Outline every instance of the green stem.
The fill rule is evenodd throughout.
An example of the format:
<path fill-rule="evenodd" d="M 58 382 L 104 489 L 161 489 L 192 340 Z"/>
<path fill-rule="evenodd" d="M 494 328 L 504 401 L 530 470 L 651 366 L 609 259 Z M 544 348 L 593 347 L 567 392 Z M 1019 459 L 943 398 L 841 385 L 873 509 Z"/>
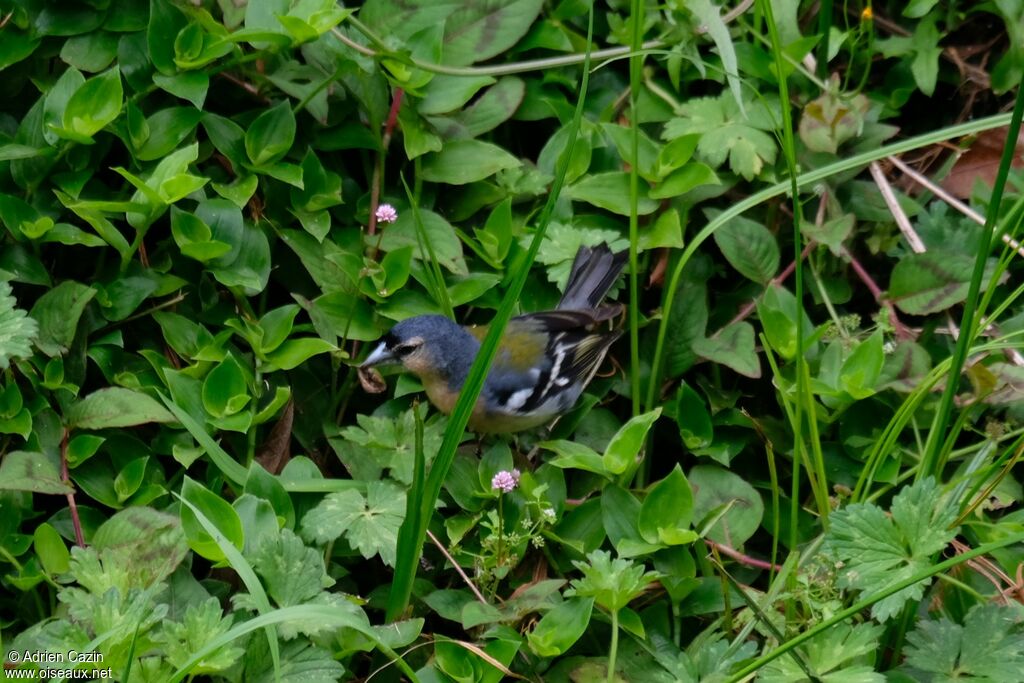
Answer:
<path fill-rule="evenodd" d="M 720 227 L 748 210 L 790 190 L 792 182 L 784 181 L 764 189 L 732 205 L 707 224 L 689 243 L 678 260 L 664 290 L 661 321 L 659 326 L 645 408 L 650 411 L 657 403 L 657 388 L 660 384 L 662 363 L 668 329 L 671 323 L 671 313 L 676 293 L 685 267 L 701 245 Z M 995 116 L 977 120 L 931 132 L 877 149 L 870 150 L 798 176 L 795 181 L 798 187 L 807 187 L 840 173 L 862 167 L 891 155 L 897 155 L 946 140 L 1008 125 L 1010 114 L 1000 114 Z"/>
<path fill-rule="evenodd" d="M 613 610 L 611 613 L 611 626 L 612 630 L 607 675 L 607 683 L 614 683 L 615 679 L 615 675 L 618 643 L 619 627 L 618 620 L 619 610 Z"/>
<path fill-rule="evenodd" d="M 835 614 L 830 618 L 805 631 L 751 662 L 731 675 L 726 683 L 737 683 L 745 679 L 765 665 L 796 648 L 837 624 L 847 620 L 887 597 L 915 584 L 975 558 L 1014 544 L 1024 542 L 1024 532 L 1019 532 L 995 542 L 983 545 L 927 568 L 874 594 Z"/>
<path fill-rule="evenodd" d="M 937 470 L 951 412 L 956 394 L 959 388 L 961 372 L 965 364 L 969 348 L 974 337 L 975 318 L 986 261 L 989 255 L 994 231 L 999 215 L 1003 192 L 1013 158 L 1024 112 L 1024 82 L 1018 91 L 999 168 L 989 204 L 985 224 L 980 237 L 971 279 L 960 325 L 961 333 L 956 346 L 946 385 L 927 440 L 924 459 L 918 474 L 919 478 L 938 474 Z"/>

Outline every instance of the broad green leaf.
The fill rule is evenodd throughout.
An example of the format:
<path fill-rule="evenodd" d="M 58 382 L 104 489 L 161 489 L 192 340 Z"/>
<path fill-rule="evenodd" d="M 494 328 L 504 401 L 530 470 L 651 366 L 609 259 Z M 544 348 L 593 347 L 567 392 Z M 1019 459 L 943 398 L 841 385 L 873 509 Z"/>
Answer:
<path fill-rule="evenodd" d="M 630 215 L 630 182 L 628 173 L 619 171 L 611 171 L 583 176 L 581 180 L 565 189 L 566 196 L 574 200 L 585 202 L 619 215 L 626 216 Z M 646 183 L 641 183 L 639 189 L 638 212 L 641 216 L 653 213 L 658 207 L 658 202 L 648 197 L 649 189 Z"/>
<path fill-rule="evenodd" d="M 903 312 L 914 315 L 924 315 L 945 310 L 963 301 L 966 297 L 973 266 L 973 257 L 964 253 L 935 250 L 917 254 L 909 254 L 901 259 L 892 270 L 888 294 L 893 303 Z"/>
<path fill-rule="evenodd" d="M 202 398 L 205 409 L 213 416 L 219 418 L 234 415 L 248 404 L 251 398 L 249 392 L 245 374 L 240 365 L 233 355 L 229 356 L 208 373 L 203 383 L 202 392 Z"/>
<path fill-rule="evenodd" d="M 336 346 L 316 337 L 302 337 L 304 338 L 289 339 L 284 342 L 273 351 L 266 354 L 267 361 L 279 368 L 285 370 L 293 369 L 315 355 L 337 350 Z"/>
<path fill-rule="evenodd" d="M 75 491 L 69 483 L 63 481 L 60 475 L 57 457 L 37 452 L 12 451 L 5 454 L 0 463 L 0 490 L 29 491 L 47 494 L 66 494 Z"/>
<path fill-rule="evenodd" d="M 41 351 L 48 356 L 53 357 L 67 353 L 75 337 L 79 321 L 86 306 L 97 293 L 95 289 L 79 283 L 68 280 L 49 290 L 38 299 L 30 311 L 30 316 L 40 324 L 36 344 Z"/>
<path fill-rule="evenodd" d="M 840 387 L 856 400 L 867 398 L 875 393 L 877 384 L 885 359 L 883 348 L 883 336 L 881 331 L 877 331 L 867 339 L 861 341 L 844 362 L 840 374 L 839 381 Z"/>
<path fill-rule="evenodd" d="M 496 145 L 475 140 L 457 140 L 446 144 L 442 150 L 425 157 L 421 169 L 421 177 L 426 181 L 456 185 L 463 185 L 485 179 L 504 169 L 516 168 L 522 165 L 521 161 Z"/>
<path fill-rule="evenodd" d="M 120 387 L 111 387 L 95 391 L 72 405 L 67 414 L 67 421 L 69 428 L 89 429 L 100 429 L 116 427 L 125 427 L 154 422 L 166 423 L 175 421 L 174 417 L 158 402 L 144 393 Z"/>
<path fill-rule="evenodd" d="M 767 287 L 763 296 L 757 303 L 757 311 L 765 333 L 771 345 L 783 358 L 790 359 L 794 358 L 797 352 L 796 299 L 792 293 L 779 284 L 772 284 Z M 805 311 L 803 329 L 805 335 L 810 336 L 814 329 Z M 805 341 L 805 351 L 810 351 L 811 347 Z"/>
<path fill-rule="evenodd" d="M 774 236 L 769 230 L 759 223 L 742 217 L 736 217 L 720 227 L 714 234 L 715 241 L 725 257 L 734 268 L 746 277 L 761 284 L 767 284 L 778 271 L 780 256 L 778 245 Z M 714 218 L 714 214 L 709 214 L 709 218 Z"/>
<path fill-rule="evenodd" d="M 44 522 L 35 528 L 33 535 L 33 546 L 45 572 L 52 576 L 67 572 L 70 567 L 70 553 L 64 541 L 54 527 Z"/>
<path fill-rule="evenodd" d="M 679 427 L 680 435 L 685 446 L 690 449 L 702 448 L 710 444 L 713 437 L 713 428 L 711 417 L 703 399 L 687 382 L 682 381 L 676 396 L 676 421 Z"/>
<path fill-rule="evenodd" d="M 688 478 L 694 492 L 693 519 L 707 522 L 715 519 L 714 523 L 705 533 L 706 537 L 733 548 L 740 548 L 760 527 L 764 511 L 762 499 L 755 489 L 740 476 L 728 470 L 712 465 L 699 465 L 690 470 Z"/>
<path fill-rule="evenodd" d="M 693 342 L 693 351 L 702 358 L 727 366 L 742 375 L 755 379 L 761 377 L 761 369 L 755 346 L 755 332 L 753 326 L 745 321 L 731 324 L 715 333 L 711 338 L 697 339 Z"/>
<path fill-rule="evenodd" d="M 371 0 L 362 6 L 359 17 L 372 27 L 405 40 L 426 29 L 440 24 L 444 26 L 443 57 L 445 64 L 463 66 L 492 58 L 506 51 L 525 35 L 538 16 L 543 4 L 542 0 L 499 0 L 464 2 L 434 2 L 430 0 L 413 0 L 409 2 L 398 2 L 394 0 Z"/>
<path fill-rule="evenodd" d="M 106 72 L 90 79 L 77 89 L 68 102 L 63 114 L 63 128 L 85 138 L 89 139 L 117 117 L 122 109 L 124 96 L 119 68 L 115 67 Z"/>
<path fill-rule="evenodd" d="M 694 501 L 690 485 L 678 464 L 671 472 L 653 486 L 643 501 L 638 519 L 638 527 L 641 537 L 649 543 L 655 544 L 676 545 L 690 543 L 697 539 L 697 535 L 690 529 L 693 518 Z"/>
<path fill-rule="evenodd" d="M 296 123 L 289 101 L 286 99 L 263 113 L 252 122 L 245 134 L 245 148 L 251 162 L 257 166 L 265 166 L 281 160 L 293 145 L 296 129 Z"/>
<path fill-rule="evenodd" d="M 537 655 L 543 657 L 553 657 L 563 654 L 583 635 L 589 624 L 594 602 L 592 596 L 583 598 L 572 598 L 563 602 L 543 615 L 534 628 L 527 635 L 530 648 Z"/>
<path fill-rule="evenodd" d="M 423 97 L 417 105 L 417 111 L 426 116 L 443 114 L 457 110 L 468 102 L 479 90 L 496 82 L 495 78 L 488 76 L 472 77 L 437 75 L 425 86 Z"/>
<path fill-rule="evenodd" d="M 662 411 L 660 407 L 632 418 L 618 430 L 609 443 L 602 457 L 603 468 L 606 472 L 617 475 L 624 472 L 637 462 L 638 457 L 651 427 L 660 416 Z"/>
<path fill-rule="evenodd" d="M 196 507 L 224 536 L 233 545 L 240 550 L 244 547 L 244 534 L 242 525 L 237 513 L 227 501 L 186 475 L 183 482 L 181 492 L 182 498 Z M 224 561 L 226 557 L 214 538 L 204 529 L 193 511 L 187 506 L 181 506 L 180 511 L 181 523 L 189 546 L 198 554 L 214 562 Z"/>

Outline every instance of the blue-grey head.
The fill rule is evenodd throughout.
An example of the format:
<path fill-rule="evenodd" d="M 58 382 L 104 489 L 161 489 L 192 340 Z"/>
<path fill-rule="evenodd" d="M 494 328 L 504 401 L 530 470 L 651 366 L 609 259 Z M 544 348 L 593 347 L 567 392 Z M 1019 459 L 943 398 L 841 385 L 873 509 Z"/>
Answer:
<path fill-rule="evenodd" d="M 479 341 L 462 327 L 446 317 L 439 315 L 420 315 L 399 322 L 385 335 L 360 367 L 370 367 L 384 364 L 399 363 L 422 379 L 441 379 L 455 386 L 461 386 L 479 349 Z"/>

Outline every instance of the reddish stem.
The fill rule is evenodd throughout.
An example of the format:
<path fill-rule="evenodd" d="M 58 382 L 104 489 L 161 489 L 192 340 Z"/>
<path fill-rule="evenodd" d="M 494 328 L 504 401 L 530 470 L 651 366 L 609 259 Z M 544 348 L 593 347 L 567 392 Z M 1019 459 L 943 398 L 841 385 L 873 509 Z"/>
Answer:
<path fill-rule="evenodd" d="M 705 538 L 705 543 L 719 552 L 743 564 L 757 568 L 781 571 L 782 567 L 763 560 L 757 559 L 744 554 L 728 546 L 726 546 Z"/>
<path fill-rule="evenodd" d="M 752 300 L 729 322 L 727 326 L 740 322 L 749 316 L 756 308 L 756 300 Z M 794 271 L 797 263 L 793 260 L 780 274 L 771 280 L 771 284 L 779 284 L 785 281 Z M 801 253 L 801 261 L 807 258 L 810 250 L 817 244 L 813 241 L 809 241 Z"/>
<path fill-rule="evenodd" d="M 80 547 L 85 547 L 85 543 L 80 518 L 75 499 L 73 490 L 66 494 L 73 526 L 75 533 L 77 545 Z M 69 436 L 69 432 L 65 429 L 63 432 L 61 444 L 61 474 L 62 480 L 71 487 L 67 458 L 67 452 Z"/>
<path fill-rule="evenodd" d="M 404 90 L 399 88 L 395 90 L 391 106 L 381 141 L 381 149 L 376 162 L 371 187 L 370 213 L 368 223 L 368 235 L 376 234 L 377 220 L 376 214 L 379 204 L 383 170 L 383 161 L 393 133 L 397 125 L 398 116 L 404 96 Z"/>
<path fill-rule="evenodd" d="M 854 271 L 869 290 L 876 302 L 888 310 L 890 322 L 894 329 L 898 339 L 909 339 L 913 336 L 905 325 L 899 319 L 892 302 L 885 300 L 883 292 L 871 276 L 847 248 L 843 247 L 842 254 L 849 262 Z"/>

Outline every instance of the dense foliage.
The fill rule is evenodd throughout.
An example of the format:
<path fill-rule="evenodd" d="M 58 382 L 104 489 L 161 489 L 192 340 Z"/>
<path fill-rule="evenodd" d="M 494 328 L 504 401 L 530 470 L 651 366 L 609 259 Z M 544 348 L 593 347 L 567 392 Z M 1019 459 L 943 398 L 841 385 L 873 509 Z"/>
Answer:
<path fill-rule="evenodd" d="M 1024 310 L 1016 233 L 1024 216 L 1021 177 L 1000 154 L 1024 68 L 1024 2 L 745 2 L 722 10 L 708 1 L 372 0 L 352 9 L 328 0 L 0 0 L 0 634 L 8 668 L 98 668 L 123 681 L 402 680 L 437 681 L 727 681 L 1024 680 L 1024 515 L 1017 462 L 1024 450 Z M 575 410 L 544 431 L 478 440 L 462 431 L 468 412 L 439 415 L 407 374 L 360 380 L 353 366 L 395 321 L 426 312 L 474 323 L 554 306 L 579 245 L 630 250 L 631 272 L 614 296 L 629 305 L 622 340 Z M 941 178 L 977 211 L 917 179 L 913 170 Z M 69 652 L 99 653 L 95 660 L 68 661 Z M 974 155 L 967 170 L 949 150 Z"/>

